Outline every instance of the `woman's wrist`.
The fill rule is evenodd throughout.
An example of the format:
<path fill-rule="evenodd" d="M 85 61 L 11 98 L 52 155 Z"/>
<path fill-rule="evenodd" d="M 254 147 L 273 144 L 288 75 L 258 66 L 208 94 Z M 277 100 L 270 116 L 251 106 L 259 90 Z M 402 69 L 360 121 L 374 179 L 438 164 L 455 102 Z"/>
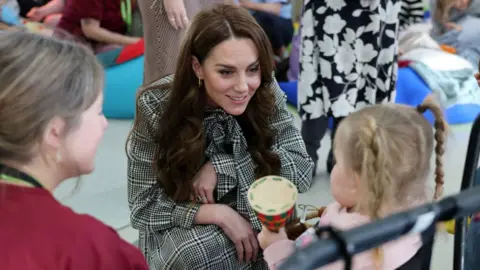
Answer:
<path fill-rule="evenodd" d="M 227 206 L 222 204 L 202 204 L 198 210 L 196 214 L 194 219 L 194 223 L 198 225 L 207 225 L 212 224 L 217 225 L 220 227 L 224 226 L 223 225 L 223 216 Z"/>

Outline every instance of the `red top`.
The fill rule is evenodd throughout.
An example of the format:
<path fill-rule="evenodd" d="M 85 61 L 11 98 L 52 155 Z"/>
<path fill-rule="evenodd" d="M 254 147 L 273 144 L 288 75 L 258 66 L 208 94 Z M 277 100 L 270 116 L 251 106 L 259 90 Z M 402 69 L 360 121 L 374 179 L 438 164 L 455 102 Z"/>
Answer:
<path fill-rule="evenodd" d="M 5 184 L 0 184 L 0 265 L 2 270 L 38 270 L 42 269 L 55 270 L 133 270 L 147 270 L 148 267 L 143 256 L 139 250 L 121 239 L 116 232 L 91 216 L 76 214 L 70 209 L 60 204 L 48 191 L 37 188 L 29 188 Z"/>
<path fill-rule="evenodd" d="M 65 0 L 65 4 L 61 19 L 58 25 L 59 28 L 61 28 L 74 35 L 86 39 L 81 28 L 81 20 L 90 18 L 99 21 L 101 27 L 113 32 L 121 34 L 125 34 L 126 30 L 126 24 L 123 19 L 121 13 L 121 4 L 122 0 Z"/>

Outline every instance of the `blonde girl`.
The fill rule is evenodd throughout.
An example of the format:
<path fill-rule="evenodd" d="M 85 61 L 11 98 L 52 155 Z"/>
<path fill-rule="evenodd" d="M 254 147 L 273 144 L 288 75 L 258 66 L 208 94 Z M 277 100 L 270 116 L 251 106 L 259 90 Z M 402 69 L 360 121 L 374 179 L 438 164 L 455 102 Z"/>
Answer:
<path fill-rule="evenodd" d="M 443 191 L 443 157 L 446 125 L 441 110 L 429 97 L 425 102 L 416 108 L 394 104 L 375 105 L 351 114 L 340 124 L 334 143 L 334 152 L 337 162 L 332 172 L 332 191 L 335 202 L 329 206 L 320 220 L 319 225 L 331 225 L 343 230 L 349 229 L 425 203 L 432 199 L 427 192 L 427 178 L 429 180 L 431 156 L 435 151 L 435 190 L 433 199 L 439 198 Z M 419 235 L 410 235 L 388 243 L 379 248 L 356 255 L 353 261 L 353 270 L 396 269 L 410 262 L 423 246 Z M 284 232 L 277 234 L 264 230 L 258 236 L 260 245 L 264 250 L 264 256 L 271 269 L 275 268 L 294 251 L 295 243 L 288 240 Z M 435 115 L 435 132 L 422 114 L 428 110 Z M 311 240 L 308 231 L 296 241 L 300 244 L 308 244 Z M 321 269 L 343 269 L 342 262 L 336 262 Z"/>

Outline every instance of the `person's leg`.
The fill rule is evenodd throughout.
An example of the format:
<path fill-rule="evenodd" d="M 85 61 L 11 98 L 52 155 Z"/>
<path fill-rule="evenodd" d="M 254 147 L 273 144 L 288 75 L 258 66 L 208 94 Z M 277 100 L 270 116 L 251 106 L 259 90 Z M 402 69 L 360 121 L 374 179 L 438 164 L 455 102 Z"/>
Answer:
<path fill-rule="evenodd" d="M 20 8 L 20 16 L 24 18 L 28 17 L 27 16 L 27 13 L 33 8 L 43 6 L 41 5 L 45 4 L 40 1 L 30 0 L 17 0 L 17 2 Z M 47 2 L 49 1 L 44 1 Z"/>
<path fill-rule="evenodd" d="M 278 23 L 280 26 L 280 34 L 282 35 L 283 45 L 283 46 L 287 47 L 291 44 L 293 39 L 294 31 L 293 23 L 291 19 L 286 19 L 279 17 L 277 17 Z"/>
<path fill-rule="evenodd" d="M 341 117 L 337 118 L 333 118 L 333 125 L 331 131 L 331 137 L 332 145 L 327 158 L 327 172 L 330 174 L 335 164 L 335 158 L 333 154 L 333 148 L 334 140 L 337 128 L 340 123 L 344 118 L 345 117 Z"/>
<path fill-rule="evenodd" d="M 276 19 L 277 16 L 269 13 L 263 12 L 255 12 L 253 15 L 257 22 L 263 29 L 267 35 L 270 41 L 275 54 L 284 47 L 283 44 L 283 40 L 281 30 L 278 25 L 278 21 Z"/>
<path fill-rule="evenodd" d="M 318 156 L 317 152 L 320 147 L 321 140 L 322 140 L 328 128 L 328 118 L 325 116 L 319 117 L 321 118 L 310 119 L 302 121 L 301 132 L 302 137 L 305 143 L 307 152 L 314 162 L 315 165 L 314 170 L 314 177 L 316 173 L 317 164 L 318 160 Z"/>

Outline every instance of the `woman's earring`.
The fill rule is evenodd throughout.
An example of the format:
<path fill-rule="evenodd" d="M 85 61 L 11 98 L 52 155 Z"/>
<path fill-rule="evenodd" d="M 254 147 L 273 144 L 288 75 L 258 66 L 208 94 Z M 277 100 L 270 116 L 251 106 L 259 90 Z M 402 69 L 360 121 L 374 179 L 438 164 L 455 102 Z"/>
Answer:
<path fill-rule="evenodd" d="M 199 77 L 198 82 L 198 87 L 201 88 L 203 83 L 202 82 L 202 81 Z"/>
<path fill-rule="evenodd" d="M 58 163 L 62 161 L 62 156 L 60 152 L 61 151 L 57 151 L 56 156 L 56 162 Z"/>

